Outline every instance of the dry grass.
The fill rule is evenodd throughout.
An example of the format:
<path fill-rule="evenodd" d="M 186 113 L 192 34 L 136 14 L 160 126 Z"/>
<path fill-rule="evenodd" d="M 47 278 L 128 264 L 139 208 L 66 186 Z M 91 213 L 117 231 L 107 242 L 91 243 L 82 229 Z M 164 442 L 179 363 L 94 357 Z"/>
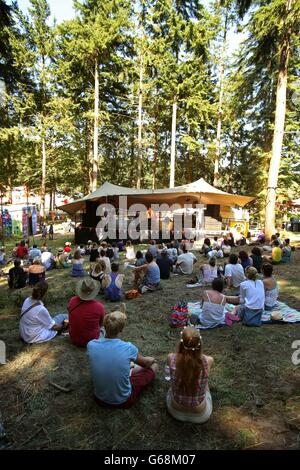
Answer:
<path fill-rule="evenodd" d="M 123 333 L 123 338 L 134 342 L 143 354 L 156 356 L 162 369 L 154 384 L 147 389 L 131 410 L 112 410 L 99 408 L 92 399 L 92 388 L 85 350 L 71 346 L 68 337 L 58 337 L 49 343 L 28 347 L 18 340 L 18 317 L 19 307 L 30 290 L 25 289 L 21 292 L 10 292 L 3 283 L 0 287 L 0 336 L 7 344 L 8 363 L 0 368 L 0 408 L 2 419 L 13 448 L 18 449 L 103 449 L 110 450 L 133 449 L 286 449 L 299 447 L 299 408 L 300 368 L 293 365 L 291 360 L 293 340 L 300 339 L 300 325 L 270 325 L 255 329 L 249 329 L 238 324 L 231 328 L 221 328 L 203 332 L 205 352 L 214 356 L 215 364 L 210 380 L 214 411 L 209 423 L 200 426 L 176 422 L 168 415 L 165 405 L 165 398 L 168 386 L 163 377 L 163 367 L 167 353 L 175 350 L 180 331 L 168 329 L 167 315 L 174 304 L 180 300 L 198 300 L 202 290 L 185 288 L 185 279 L 175 275 L 170 281 L 163 281 L 163 290 L 127 302 L 128 323 Z M 51 313 L 65 311 L 67 301 L 74 292 L 75 280 L 71 279 L 67 271 L 51 271 L 48 276 L 50 288 L 45 302 Z M 292 265 L 274 267 L 281 284 L 281 299 L 300 309 L 298 266 L 300 253 L 295 251 Z M 72 391 L 65 393 L 52 386 L 51 381 Z M 104 303 L 107 311 L 113 310 L 113 304 Z M 62 240 L 54 241 L 55 246 L 61 245 Z"/>

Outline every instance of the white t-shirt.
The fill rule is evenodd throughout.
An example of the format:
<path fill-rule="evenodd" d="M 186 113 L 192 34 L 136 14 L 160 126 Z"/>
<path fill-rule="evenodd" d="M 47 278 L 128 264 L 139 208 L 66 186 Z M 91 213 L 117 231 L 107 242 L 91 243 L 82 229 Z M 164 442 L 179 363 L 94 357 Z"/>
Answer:
<path fill-rule="evenodd" d="M 210 283 L 218 276 L 217 272 L 217 268 L 216 266 L 214 267 L 210 265 L 206 264 L 202 266 L 203 272 L 203 278 L 204 282 Z"/>
<path fill-rule="evenodd" d="M 245 280 L 244 270 L 241 264 L 237 263 L 238 264 L 227 264 L 225 267 L 225 277 L 232 277 L 232 281 L 233 287 L 239 287 L 241 283 Z"/>
<path fill-rule="evenodd" d="M 251 309 L 263 309 L 265 302 L 265 294 L 264 285 L 262 280 L 255 280 L 257 281 L 250 280 L 246 280 L 240 284 L 240 303 Z"/>
<path fill-rule="evenodd" d="M 104 261 L 106 266 L 106 274 L 112 273 L 111 272 L 111 263 L 109 258 L 105 256 L 104 257 L 100 257 L 100 260 Z"/>
<path fill-rule="evenodd" d="M 42 264 L 46 267 L 44 268 L 48 269 L 50 268 L 52 264 L 51 261 L 54 257 L 52 253 L 47 251 L 41 254 L 41 258 Z"/>
<path fill-rule="evenodd" d="M 21 317 L 19 327 L 20 335 L 23 340 L 28 343 L 40 343 L 45 342 L 50 340 L 56 336 L 57 332 L 50 329 L 55 325 L 55 321 L 53 319 L 50 315 L 48 311 L 44 306 L 43 302 L 39 301 L 40 305 L 34 307 L 26 313 Z M 27 310 L 30 306 L 38 302 L 38 301 L 29 297 L 24 301 L 22 308 L 21 314 Z"/>
<path fill-rule="evenodd" d="M 194 257 L 193 253 L 185 253 L 178 256 L 177 263 L 179 266 L 179 268 L 183 274 L 187 274 L 189 275 L 193 273 L 193 259 L 195 259 L 195 255 Z"/>

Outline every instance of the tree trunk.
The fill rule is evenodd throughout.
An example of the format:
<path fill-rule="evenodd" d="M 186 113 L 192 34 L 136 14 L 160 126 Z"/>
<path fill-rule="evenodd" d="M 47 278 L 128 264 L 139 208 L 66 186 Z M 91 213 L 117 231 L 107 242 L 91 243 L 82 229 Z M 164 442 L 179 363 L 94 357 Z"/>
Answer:
<path fill-rule="evenodd" d="M 288 73 L 288 68 L 290 49 L 290 36 L 291 32 L 288 30 L 279 47 L 280 56 L 279 63 L 279 71 L 278 75 L 276 99 L 275 122 L 272 147 L 272 152 L 268 176 L 268 181 L 265 212 L 265 234 L 267 239 L 270 239 L 275 230 L 275 216 L 276 194 L 280 166 L 284 132 L 286 108 L 286 100 Z M 287 7 L 287 12 L 291 11 L 292 0 L 288 0 Z"/>
<path fill-rule="evenodd" d="M 217 186 L 219 182 L 219 169 L 221 150 L 221 141 L 222 119 L 222 112 L 224 89 L 224 75 L 225 61 L 226 43 L 227 35 L 228 13 L 228 7 L 226 11 L 224 27 L 223 38 L 220 67 L 219 84 L 219 92 L 218 115 L 217 126 L 216 145 L 216 149 L 214 167 L 214 178 L 213 185 Z"/>
<path fill-rule="evenodd" d="M 169 183 L 170 188 L 174 188 L 175 180 L 175 165 L 176 145 L 176 126 L 177 106 L 177 95 L 175 95 L 173 101 L 172 123 L 172 127 L 171 148 L 171 152 L 170 173 L 170 185 Z"/>
<path fill-rule="evenodd" d="M 98 164 L 98 149 L 99 117 L 99 68 L 98 57 L 96 57 L 95 60 L 94 98 L 94 136 L 93 155 L 91 171 L 90 182 L 90 192 L 94 192 L 97 188 Z"/>
<path fill-rule="evenodd" d="M 141 54 L 140 61 L 139 86 L 139 94 L 138 117 L 138 155 L 137 168 L 137 172 L 136 189 L 140 189 L 141 184 L 142 166 L 143 153 L 142 144 L 142 106 L 143 92 L 142 88 L 143 82 L 143 58 Z"/>
<path fill-rule="evenodd" d="M 155 189 L 156 183 L 156 179 L 157 161 L 157 130 L 155 130 L 154 145 L 154 153 L 153 170 L 152 187 L 152 189 Z"/>
<path fill-rule="evenodd" d="M 45 216 L 45 205 L 46 185 L 46 154 L 45 139 L 46 138 L 42 137 L 42 172 L 41 191 L 41 199 L 40 216 L 44 218 Z"/>

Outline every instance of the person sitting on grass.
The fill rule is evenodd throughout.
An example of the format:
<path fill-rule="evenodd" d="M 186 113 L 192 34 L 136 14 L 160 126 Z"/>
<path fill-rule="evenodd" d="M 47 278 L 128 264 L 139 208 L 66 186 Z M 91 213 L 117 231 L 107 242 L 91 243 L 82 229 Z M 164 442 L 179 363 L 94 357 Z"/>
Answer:
<path fill-rule="evenodd" d="M 21 260 L 17 258 L 17 259 L 14 260 L 14 267 L 9 270 L 8 283 L 8 284 L 11 289 L 18 289 L 22 288 L 26 286 L 27 277 L 27 273 L 26 273 L 21 265 Z"/>
<path fill-rule="evenodd" d="M 204 242 L 200 251 L 200 253 L 204 254 L 206 257 L 208 253 L 212 250 L 211 243 L 209 238 L 205 238 L 204 241 Z"/>
<path fill-rule="evenodd" d="M 55 256 L 56 267 L 59 268 L 67 268 L 71 267 L 71 261 L 69 261 L 69 254 L 65 252 L 63 248 L 59 248 L 58 251 L 56 258 Z"/>
<path fill-rule="evenodd" d="M 177 273 L 189 275 L 193 273 L 193 265 L 197 262 L 197 258 L 195 257 L 193 253 L 189 252 L 186 247 L 187 246 L 183 246 L 183 252 L 180 256 L 179 254 L 175 267 L 174 265 L 174 272 Z"/>
<path fill-rule="evenodd" d="M 230 247 L 229 243 L 227 239 L 224 239 L 221 247 L 223 252 L 223 255 L 224 257 L 228 257 L 230 255 L 231 251 L 231 245 Z"/>
<path fill-rule="evenodd" d="M 167 408 L 170 415 L 178 421 L 196 423 L 200 424 L 205 422 L 210 418 L 212 411 L 212 400 L 208 383 L 209 374 L 214 361 L 212 357 L 203 354 L 203 350 L 202 339 L 198 329 L 187 327 L 182 330 L 177 353 L 168 354 L 167 363 L 170 369 L 171 385 L 170 389 L 167 395 Z"/>
<path fill-rule="evenodd" d="M 19 259 L 26 259 L 28 256 L 28 249 L 24 240 L 22 240 L 18 246 L 16 252 L 16 257 Z"/>
<path fill-rule="evenodd" d="M 265 302 L 264 309 L 269 311 L 277 307 L 277 304 L 279 292 L 276 280 L 273 276 L 273 268 L 272 264 L 266 263 L 262 265 L 262 269 L 263 275 L 264 276 L 263 281 L 265 293 Z"/>
<path fill-rule="evenodd" d="M 76 250 L 74 254 L 74 258 L 72 260 L 72 267 L 71 276 L 74 277 L 84 277 L 85 274 L 84 271 L 83 267 L 84 259 L 81 255 L 80 250 Z"/>
<path fill-rule="evenodd" d="M 167 248 L 168 256 L 171 260 L 173 264 L 175 264 L 177 260 L 178 256 L 178 253 L 176 248 L 175 247 L 173 242 L 167 244 Z"/>
<path fill-rule="evenodd" d="M 169 279 L 170 277 L 170 273 L 172 269 L 173 264 L 171 260 L 168 256 L 167 248 L 163 248 L 161 252 L 161 256 L 158 258 L 156 262 L 159 268 L 160 272 L 160 278 L 163 279 Z"/>
<path fill-rule="evenodd" d="M 99 256 L 99 251 L 98 246 L 96 242 L 93 242 L 91 247 L 90 250 L 90 260 L 89 258 L 90 263 L 92 263 L 96 261 L 96 260 Z"/>
<path fill-rule="evenodd" d="M 281 263 L 282 255 L 282 249 L 280 248 L 280 244 L 278 240 L 277 239 L 273 241 L 272 256 L 265 257 L 265 261 L 269 262 L 275 265 L 279 264 Z"/>
<path fill-rule="evenodd" d="M 105 313 L 104 305 L 95 299 L 99 292 L 99 283 L 91 278 L 87 278 L 78 282 L 76 289 L 77 296 L 72 297 L 68 304 L 69 324 L 69 334 L 71 342 L 78 347 L 85 347 L 89 341 L 100 338 L 100 327 L 102 326 Z"/>
<path fill-rule="evenodd" d="M 106 252 L 102 249 L 100 252 L 100 257 L 96 259 L 98 260 L 96 261 L 101 261 L 101 260 L 105 262 L 106 266 L 106 273 L 110 273 L 111 271 L 111 262 L 109 258 L 109 257 L 106 256 Z"/>
<path fill-rule="evenodd" d="M 225 267 L 225 273 L 224 273 L 227 283 L 227 287 L 232 290 L 231 291 L 231 295 L 238 295 L 241 282 L 243 282 L 245 279 L 244 269 L 240 263 L 238 263 L 238 257 L 236 254 L 232 253 L 229 257 L 229 262 Z"/>
<path fill-rule="evenodd" d="M 263 262 L 262 254 L 261 250 L 258 246 L 254 246 L 252 249 L 250 257 L 252 260 L 252 265 L 257 269 L 258 273 L 261 273 L 261 269 Z"/>
<path fill-rule="evenodd" d="M 140 266 L 145 265 L 146 261 L 144 256 L 141 250 L 138 250 L 136 253 L 136 260 L 135 265 L 136 267 Z"/>
<path fill-rule="evenodd" d="M 48 289 L 48 284 L 45 280 L 36 284 L 33 288 L 31 296 L 24 301 L 21 312 L 20 323 L 19 330 L 20 328 L 20 336 L 23 341 L 27 343 L 40 343 L 48 341 L 52 339 L 60 332 L 67 328 L 68 324 L 68 315 L 64 314 L 59 314 L 52 318 L 43 303 L 42 300 L 46 294 Z"/>
<path fill-rule="evenodd" d="M 249 267 L 246 271 L 246 276 L 247 280 L 242 282 L 240 285 L 240 291 L 239 300 L 240 304 L 237 308 L 237 314 L 241 319 L 243 324 L 249 326 L 261 326 L 261 317 L 264 309 L 265 301 L 265 292 L 264 285 L 263 281 L 257 279 L 257 270 L 253 267 Z"/>
<path fill-rule="evenodd" d="M 239 259 L 242 266 L 244 270 L 245 271 L 248 267 L 252 266 L 253 261 L 251 257 L 249 257 L 247 252 L 242 250 L 242 251 L 239 252 Z"/>
<path fill-rule="evenodd" d="M 53 269 L 55 266 L 55 260 L 50 248 L 49 247 L 47 251 L 43 251 L 41 255 L 41 261 L 43 265 L 46 269 L 47 271 Z"/>
<path fill-rule="evenodd" d="M 134 268 L 135 284 L 139 286 L 141 294 L 148 291 L 152 291 L 156 290 L 159 286 L 160 282 L 160 271 L 158 266 L 154 259 L 152 254 L 148 251 L 145 256 L 146 262 L 147 264 Z"/>
<path fill-rule="evenodd" d="M 282 254 L 281 263 L 289 263 L 291 260 L 291 252 L 292 250 L 290 244 L 290 239 L 285 239 L 282 246 Z"/>
<path fill-rule="evenodd" d="M 224 282 L 222 278 L 217 278 L 217 277 L 212 280 L 211 287 L 213 289 L 204 291 L 202 301 L 202 308 L 201 313 L 199 319 L 202 326 L 208 328 L 212 328 L 225 323 L 225 312 L 226 296 L 222 294 L 224 287 Z"/>
<path fill-rule="evenodd" d="M 45 280 L 45 274 L 46 268 L 42 265 L 40 257 L 36 257 L 33 261 L 33 264 L 29 266 L 27 270 L 29 277 L 28 282 L 31 287 L 32 287 L 39 282 L 40 282 Z"/>
<path fill-rule="evenodd" d="M 5 266 L 7 262 L 6 259 L 5 253 L 5 249 L 6 248 L 2 247 L 0 249 L 0 266 Z"/>
<path fill-rule="evenodd" d="M 132 245 L 131 241 L 129 241 L 126 243 L 125 252 L 125 258 L 128 260 L 134 260 L 136 256 L 135 255 L 135 251 L 133 246 Z"/>
<path fill-rule="evenodd" d="M 102 292 L 103 287 L 102 284 L 103 280 L 105 276 L 106 269 L 106 265 L 104 261 L 102 260 L 98 261 L 100 262 L 93 263 L 93 267 L 91 264 L 90 271 L 90 277 L 99 283 L 99 292 Z"/>
<path fill-rule="evenodd" d="M 153 255 L 153 258 L 157 258 L 159 254 L 158 248 L 157 248 L 155 240 L 150 240 L 148 247 L 148 251 Z"/>
<path fill-rule="evenodd" d="M 91 341 L 87 344 L 87 351 L 89 359 L 92 378 L 94 386 L 94 398 L 99 405 L 114 408 L 130 408 L 135 402 L 137 397 L 147 385 L 153 381 L 158 371 L 158 365 L 153 357 L 145 357 L 140 354 L 137 347 L 131 343 L 119 339 L 119 336 L 122 332 L 126 323 L 126 317 L 123 304 L 121 308 L 124 311 L 116 311 L 109 314 L 105 315 L 103 322 L 106 334 L 104 338 Z M 136 366 L 131 367 L 132 361 Z"/>
<path fill-rule="evenodd" d="M 35 258 L 40 257 L 41 257 L 41 251 L 37 246 L 35 243 L 32 248 L 29 252 L 29 262 L 32 263 Z"/>
<path fill-rule="evenodd" d="M 64 251 L 65 252 L 69 254 L 70 256 L 71 251 L 72 253 L 71 242 L 65 242 Z"/>
<path fill-rule="evenodd" d="M 124 274 L 119 274 L 119 265 L 116 263 L 112 263 L 111 268 L 111 273 L 104 276 L 102 283 L 104 289 L 105 295 L 106 300 L 115 301 L 119 301 L 124 298 L 124 293 L 122 287 L 123 282 L 124 278 Z"/>
<path fill-rule="evenodd" d="M 218 277 L 218 271 L 215 257 L 211 257 L 209 260 L 208 265 L 207 263 L 201 266 L 200 269 L 201 274 L 202 272 L 203 278 L 203 283 L 207 284 L 211 284 L 211 283 L 214 279 Z"/>

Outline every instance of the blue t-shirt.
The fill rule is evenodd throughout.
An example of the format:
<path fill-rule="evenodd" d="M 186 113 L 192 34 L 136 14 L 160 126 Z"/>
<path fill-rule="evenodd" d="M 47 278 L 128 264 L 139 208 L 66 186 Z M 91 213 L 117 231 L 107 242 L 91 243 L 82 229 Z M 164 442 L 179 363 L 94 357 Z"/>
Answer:
<path fill-rule="evenodd" d="M 130 379 L 130 361 L 136 361 L 138 354 L 138 348 L 129 342 L 125 342 L 117 338 L 114 339 L 102 338 L 90 341 L 87 345 L 87 353 L 89 357 L 91 371 L 95 394 L 98 399 L 108 404 L 121 404 L 125 402 L 131 394 L 132 389 Z"/>
<path fill-rule="evenodd" d="M 160 271 L 158 265 L 155 263 L 151 264 L 149 264 L 147 269 L 146 276 L 146 280 L 148 284 L 158 284 L 160 281 Z"/>

